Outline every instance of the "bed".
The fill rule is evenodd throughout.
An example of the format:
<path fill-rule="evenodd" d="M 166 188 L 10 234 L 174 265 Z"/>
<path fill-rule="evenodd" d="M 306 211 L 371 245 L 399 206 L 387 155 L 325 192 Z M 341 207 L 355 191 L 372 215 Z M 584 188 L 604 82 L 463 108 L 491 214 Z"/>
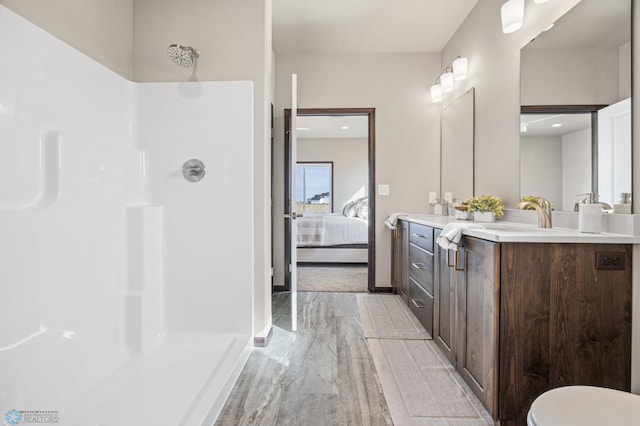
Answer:
<path fill-rule="evenodd" d="M 297 220 L 297 260 L 301 263 L 368 263 L 368 205 L 365 198 L 352 202 L 356 205 L 349 207 L 345 206 L 342 213 L 318 214 L 306 214 Z"/>

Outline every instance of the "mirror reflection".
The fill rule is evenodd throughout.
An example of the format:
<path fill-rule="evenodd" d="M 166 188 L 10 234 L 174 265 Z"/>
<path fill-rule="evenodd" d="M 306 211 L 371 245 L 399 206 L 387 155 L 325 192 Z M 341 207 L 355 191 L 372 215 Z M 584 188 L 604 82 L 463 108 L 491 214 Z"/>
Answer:
<path fill-rule="evenodd" d="M 583 0 L 552 26 L 543 32 L 521 50 L 521 103 L 523 107 L 521 118 L 521 196 L 540 195 L 551 200 L 556 210 L 573 211 L 577 202 L 585 197 L 579 194 L 596 192 L 600 201 L 612 206 L 620 202 L 622 194 L 631 193 L 631 43 L 631 0 Z"/>

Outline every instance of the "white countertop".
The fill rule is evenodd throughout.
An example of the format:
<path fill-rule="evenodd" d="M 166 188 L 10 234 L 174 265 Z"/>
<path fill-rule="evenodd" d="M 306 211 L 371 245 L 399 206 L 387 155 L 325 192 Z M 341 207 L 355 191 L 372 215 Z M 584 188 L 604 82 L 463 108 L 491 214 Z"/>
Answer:
<path fill-rule="evenodd" d="M 640 236 L 623 234 L 603 233 L 594 234 L 590 233 L 582 233 L 575 229 L 565 228 L 538 228 L 537 226 L 515 222 L 507 222 L 499 220 L 493 223 L 482 223 L 458 220 L 451 216 L 437 216 L 430 214 L 410 214 L 400 216 L 401 219 L 441 229 L 449 223 L 473 223 L 483 228 L 464 229 L 462 234 L 482 239 L 497 242 L 557 243 L 588 243 L 621 244 L 640 244 Z"/>

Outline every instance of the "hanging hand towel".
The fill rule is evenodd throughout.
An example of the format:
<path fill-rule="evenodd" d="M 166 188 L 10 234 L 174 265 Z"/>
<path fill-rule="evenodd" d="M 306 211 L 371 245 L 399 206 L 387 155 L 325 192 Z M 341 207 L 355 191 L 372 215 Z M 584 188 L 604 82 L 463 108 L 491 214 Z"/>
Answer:
<path fill-rule="evenodd" d="M 393 213 L 384 222 L 387 227 L 392 230 L 396 229 L 397 221 L 399 217 L 399 216 L 403 216 L 408 215 L 405 213 Z"/>
<path fill-rule="evenodd" d="M 462 235 L 463 229 L 481 229 L 485 226 L 473 223 L 460 223 L 456 222 L 447 224 L 442 230 L 436 241 L 439 246 L 446 250 L 452 250 L 457 251 Z"/>

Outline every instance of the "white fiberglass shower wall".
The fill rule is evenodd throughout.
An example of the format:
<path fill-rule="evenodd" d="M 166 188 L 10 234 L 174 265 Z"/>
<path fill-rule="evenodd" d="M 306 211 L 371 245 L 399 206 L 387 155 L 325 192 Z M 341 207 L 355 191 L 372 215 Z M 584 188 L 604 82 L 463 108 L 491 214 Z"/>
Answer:
<path fill-rule="evenodd" d="M 36 411 L 50 411 L 62 425 L 189 425 L 212 424 L 249 353 L 252 340 L 253 243 L 252 206 L 253 87 L 251 82 L 131 83 L 0 5 L 0 161 L 0 349 L 0 416 L 11 410 L 22 411 L 24 423 Z M 188 182 L 182 175 L 182 164 L 193 157 L 205 162 L 206 176 L 199 182 Z"/>

